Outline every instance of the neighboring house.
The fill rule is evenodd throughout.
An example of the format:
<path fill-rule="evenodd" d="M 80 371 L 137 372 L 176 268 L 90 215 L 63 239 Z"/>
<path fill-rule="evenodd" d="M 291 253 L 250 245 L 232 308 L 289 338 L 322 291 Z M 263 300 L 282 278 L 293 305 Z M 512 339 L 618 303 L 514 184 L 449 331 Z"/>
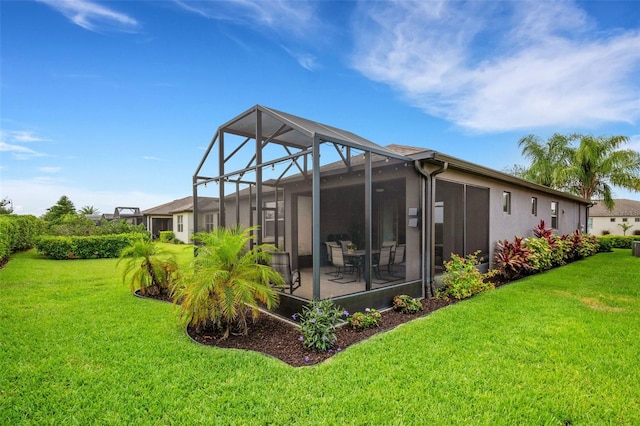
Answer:
<path fill-rule="evenodd" d="M 408 294 L 417 297 L 430 295 L 436 277 L 453 253 L 464 255 L 478 251 L 486 268 L 490 267 L 497 241 L 532 235 L 532 229 L 542 220 L 559 235 L 586 229 L 590 201 L 425 148 L 399 145 L 381 146 L 350 132 L 258 105 L 220 126 L 194 175 L 194 194 L 209 194 L 226 201 L 219 206 L 219 226 L 261 224 L 256 242 L 277 241 L 280 248 L 290 253 L 292 266 L 303 269 L 303 286 L 291 295 L 282 293 L 279 312 L 285 316 L 298 311 L 310 299 L 332 298 L 348 311 L 389 307 L 394 294 Z M 333 270 L 325 243 L 339 238 L 354 241 L 359 251 L 351 261 L 358 273 L 351 281 L 332 278 Z M 405 253 L 393 267 L 379 264 L 383 246 L 390 242 Z"/>
<path fill-rule="evenodd" d="M 158 238 L 161 231 L 173 231 L 176 238 L 184 242 L 190 242 L 194 232 L 194 209 L 193 196 L 188 196 L 143 211 L 144 221 L 146 228 L 153 238 Z M 210 197 L 198 197 L 198 206 L 201 211 L 199 221 L 198 231 L 209 231 L 213 229 L 218 221 L 218 203 L 217 199 Z"/>
<path fill-rule="evenodd" d="M 610 211 L 606 207 L 602 202 L 594 202 L 594 206 L 589 209 L 589 232 L 595 235 L 603 235 L 607 234 L 620 235 L 624 235 L 623 225 L 627 225 L 628 229 L 625 235 L 633 235 L 637 232 L 640 233 L 640 201 L 625 199 L 616 199 L 614 209 Z"/>
<path fill-rule="evenodd" d="M 144 223 L 143 215 L 138 207 L 116 207 L 113 214 L 99 214 L 87 215 L 85 216 L 91 219 L 97 224 L 103 223 L 105 221 L 118 221 L 123 220 L 130 224 L 135 225 L 139 225 Z"/>

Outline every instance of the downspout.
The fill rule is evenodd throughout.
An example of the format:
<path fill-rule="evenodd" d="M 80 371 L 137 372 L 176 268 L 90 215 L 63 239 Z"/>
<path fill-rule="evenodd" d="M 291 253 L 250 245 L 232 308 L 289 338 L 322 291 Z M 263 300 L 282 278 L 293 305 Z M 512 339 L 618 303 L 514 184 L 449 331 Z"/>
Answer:
<path fill-rule="evenodd" d="M 435 259 L 434 253 L 435 245 L 434 237 L 435 233 L 435 224 L 434 222 L 435 208 L 434 196 L 435 192 L 435 176 L 447 170 L 448 168 L 448 162 L 440 161 L 440 167 L 429 173 L 422 168 L 422 163 L 418 160 L 414 160 L 414 166 L 417 171 L 425 177 L 426 183 L 426 196 L 423 200 L 423 229 L 425 229 L 425 235 L 422 239 L 422 253 L 425 254 L 426 260 L 424 264 L 424 276 L 428 283 L 428 297 L 433 297 L 435 294 L 433 285 L 434 281 Z M 435 159 L 435 154 L 430 158 Z"/>

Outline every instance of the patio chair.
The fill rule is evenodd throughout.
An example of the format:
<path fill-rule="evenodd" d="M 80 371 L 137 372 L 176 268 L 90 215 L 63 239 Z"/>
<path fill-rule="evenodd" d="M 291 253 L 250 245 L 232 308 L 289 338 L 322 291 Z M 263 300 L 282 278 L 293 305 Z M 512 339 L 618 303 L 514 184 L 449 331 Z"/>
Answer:
<path fill-rule="evenodd" d="M 330 281 L 342 280 L 347 269 L 353 272 L 354 265 L 345 261 L 342 247 L 333 245 L 330 246 L 332 254 L 332 261 L 334 266 L 336 267 L 335 278 Z M 351 280 L 347 282 L 352 282 Z"/>
<path fill-rule="evenodd" d="M 391 261 L 391 246 L 383 246 L 381 248 L 377 263 L 373 265 L 374 272 L 377 279 L 382 280 L 381 268 L 386 267 L 388 274 L 391 275 L 391 269 L 390 271 Z"/>
<path fill-rule="evenodd" d="M 337 243 L 332 241 L 328 241 L 323 244 L 325 244 L 327 249 L 328 263 L 333 266 L 335 266 L 333 263 L 332 257 L 332 253 L 331 246 L 340 247 L 340 244 Z M 331 271 L 326 273 L 327 275 L 331 274 L 335 275 L 337 271 L 337 268 L 335 271 Z"/>
<path fill-rule="evenodd" d="M 395 271 L 395 265 L 404 265 L 404 261 L 406 245 L 404 244 L 399 244 L 396 248 L 393 258 L 393 262 L 392 263 L 393 267 L 392 269 L 394 273 Z"/>
<path fill-rule="evenodd" d="M 271 267 L 282 276 L 291 294 L 298 288 L 301 286 L 301 280 L 299 271 L 296 269 L 292 270 L 291 265 L 289 252 L 273 252 L 271 255 Z"/>
<path fill-rule="evenodd" d="M 340 243 L 341 247 L 343 252 L 347 252 L 349 248 L 349 245 L 353 244 L 351 240 L 341 240 Z"/>

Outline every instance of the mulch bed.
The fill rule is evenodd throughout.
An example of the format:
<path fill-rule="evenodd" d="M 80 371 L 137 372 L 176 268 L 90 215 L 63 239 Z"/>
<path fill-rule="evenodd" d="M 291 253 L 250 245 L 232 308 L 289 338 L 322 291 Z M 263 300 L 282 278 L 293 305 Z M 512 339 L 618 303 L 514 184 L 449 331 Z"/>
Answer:
<path fill-rule="evenodd" d="M 213 332 L 202 332 L 198 333 L 192 328 L 187 328 L 187 334 L 195 341 L 204 345 L 216 346 L 222 348 L 229 348 L 256 351 L 277 358 L 290 365 L 296 367 L 318 364 L 350 346 L 366 339 L 378 333 L 394 328 L 399 325 L 428 314 L 438 309 L 456 302 L 452 300 L 431 299 L 422 301 L 423 311 L 416 314 L 405 314 L 391 310 L 383 312 L 380 326 L 363 330 L 356 330 L 347 325 L 338 328 L 336 332 L 338 347 L 330 352 L 316 352 L 305 349 L 299 340 L 300 334 L 299 330 L 292 324 L 268 314 L 261 314 L 257 320 L 250 324 L 250 330 L 247 336 L 230 335 L 226 340 L 221 339 L 221 335 Z"/>

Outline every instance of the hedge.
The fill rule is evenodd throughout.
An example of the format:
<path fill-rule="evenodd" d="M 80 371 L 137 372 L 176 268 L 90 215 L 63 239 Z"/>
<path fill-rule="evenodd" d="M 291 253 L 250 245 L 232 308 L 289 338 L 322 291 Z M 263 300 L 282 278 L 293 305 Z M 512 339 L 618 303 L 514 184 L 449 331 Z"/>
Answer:
<path fill-rule="evenodd" d="M 32 215 L 0 215 L 0 262 L 4 262 L 12 253 L 29 249 L 34 246 L 36 238 L 41 235 L 45 228 L 44 222 Z"/>
<path fill-rule="evenodd" d="M 124 248 L 131 244 L 134 240 L 143 239 L 148 240 L 149 236 L 145 233 L 131 233 L 127 234 L 100 235 L 94 236 L 44 236 L 37 239 L 36 244 L 37 250 L 48 258 L 57 260 L 76 259 L 116 258 Z"/>
<path fill-rule="evenodd" d="M 640 236 L 638 235 L 623 236 L 610 234 L 608 235 L 597 237 L 600 243 L 611 248 L 631 249 L 633 245 L 633 241 L 640 241 Z"/>

